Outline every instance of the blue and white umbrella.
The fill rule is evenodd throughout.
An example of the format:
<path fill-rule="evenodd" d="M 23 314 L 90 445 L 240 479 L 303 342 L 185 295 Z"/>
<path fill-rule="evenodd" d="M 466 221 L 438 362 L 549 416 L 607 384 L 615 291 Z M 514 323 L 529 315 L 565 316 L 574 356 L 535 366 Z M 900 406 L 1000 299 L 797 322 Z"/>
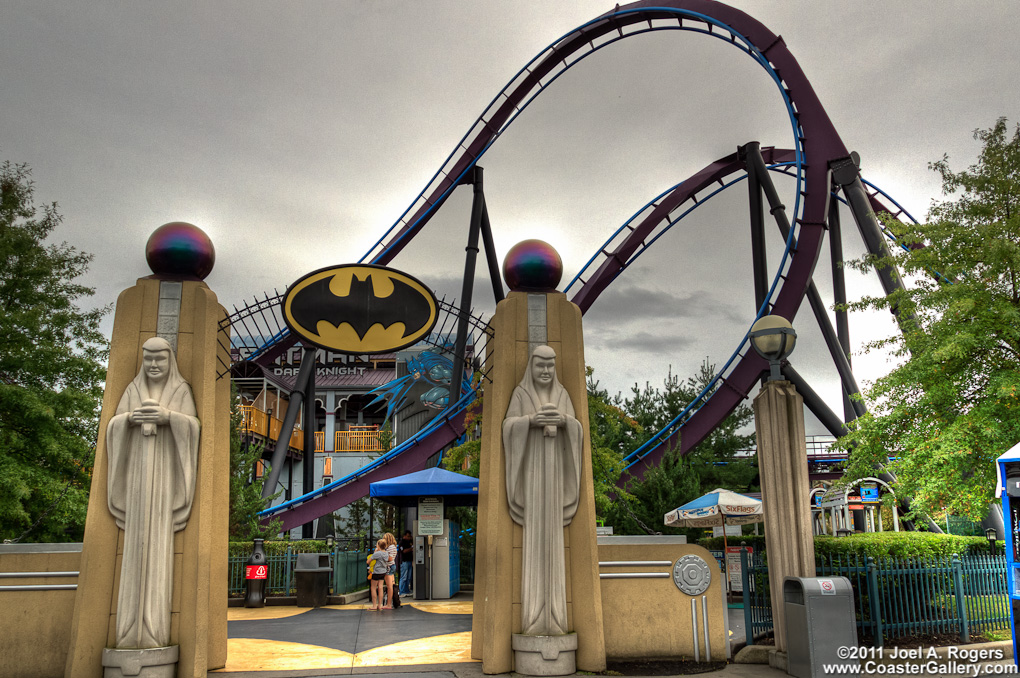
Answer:
<path fill-rule="evenodd" d="M 664 515 L 664 525 L 676 527 L 702 527 L 723 526 L 724 545 L 726 541 L 725 525 L 739 525 L 763 522 L 764 518 L 761 500 L 724 489 L 719 488 L 669 512 Z"/>

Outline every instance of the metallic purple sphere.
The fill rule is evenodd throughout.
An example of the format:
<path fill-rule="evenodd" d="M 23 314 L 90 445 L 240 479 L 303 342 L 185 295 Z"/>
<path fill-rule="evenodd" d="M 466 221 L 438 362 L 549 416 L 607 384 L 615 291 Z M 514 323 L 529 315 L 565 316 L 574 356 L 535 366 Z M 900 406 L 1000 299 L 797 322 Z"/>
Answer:
<path fill-rule="evenodd" d="M 503 275 L 511 291 L 549 292 L 555 290 L 562 277 L 563 269 L 562 261 L 556 250 L 546 242 L 535 239 L 530 239 L 521 242 L 512 247 L 504 260 L 503 267 Z"/>
<path fill-rule="evenodd" d="M 145 252 L 147 262 L 153 273 L 159 277 L 202 280 L 212 271 L 215 261 L 215 252 L 212 242 L 206 233 L 196 226 L 185 222 L 170 222 L 159 227 L 152 233 L 147 242 Z"/>

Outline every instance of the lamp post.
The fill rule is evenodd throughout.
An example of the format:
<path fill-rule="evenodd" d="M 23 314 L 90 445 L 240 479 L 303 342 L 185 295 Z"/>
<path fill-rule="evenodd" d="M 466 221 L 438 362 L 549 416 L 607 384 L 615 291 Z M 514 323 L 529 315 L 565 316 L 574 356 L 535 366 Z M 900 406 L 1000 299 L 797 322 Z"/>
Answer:
<path fill-rule="evenodd" d="M 989 551 L 990 555 L 995 555 L 995 543 L 997 539 L 997 533 L 995 528 L 990 527 L 985 530 L 985 535 L 989 545 Z"/>
<path fill-rule="evenodd" d="M 815 577 L 813 532 L 810 505 L 810 491 L 804 423 L 803 400 L 792 384 L 784 379 L 779 364 L 795 349 L 796 333 L 788 320 L 779 316 L 763 316 L 753 324 L 748 334 L 752 348 L 769 363 L 768 375 L 754 401 L 755 426 L 765 525 L 776 649 L 770 656 L 770 666 L 786 669 L 785 654 L 787 647 L 783 590 L 785 577 Z"/>
<path fill-rule="evenodd" d="M 797 335 L 791 324 L 787 319 L 777 315 L 766 315 L 757 320 L 752 326 L 748 334 L 751 345 L 757 354 L 768 361 L 770 368 L 769 381 L 782 380 L 782 375 L 780 369 L 781 361 L 790 355 L 795 348 Z"/>

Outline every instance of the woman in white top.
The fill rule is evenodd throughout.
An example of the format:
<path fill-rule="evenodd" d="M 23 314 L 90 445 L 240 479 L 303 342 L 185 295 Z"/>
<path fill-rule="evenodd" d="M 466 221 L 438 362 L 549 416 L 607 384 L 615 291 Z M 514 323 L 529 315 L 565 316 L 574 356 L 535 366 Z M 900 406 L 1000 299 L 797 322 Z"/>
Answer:
<path fill-rule="evenodd" d="M 385 580 L 388 598 L 387 599 L 387 604 L 384 609 L 392 609 L 394 606 L 394 584 L 396 568 L 396 558 L 398 549 L 396 539 L 392 533 L 387 532 L 383 535 L 386 545 L 386 550 L 388 554 L 388 569 L 385 576 Z"/>

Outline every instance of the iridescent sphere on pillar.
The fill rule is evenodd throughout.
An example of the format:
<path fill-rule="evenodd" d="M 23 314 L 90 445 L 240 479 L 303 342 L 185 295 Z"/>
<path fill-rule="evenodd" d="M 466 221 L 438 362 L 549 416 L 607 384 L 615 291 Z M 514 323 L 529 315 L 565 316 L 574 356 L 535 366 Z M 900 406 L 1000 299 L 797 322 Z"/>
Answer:
<path fill-rule="evenodd" d="M 553 292 L 561 279 L 563 271 L 562 261 L 557 251 L 549 244 L 541 240 L 529 239 L 514 245 L 505 257 L 503 265 L 503 276 L 511 291 L 540 292 Z"/>
<path fill-rule="evenodd" d="M 206 233 L 196 226 L 185 222 L 170 222 L 159 227 L 152 233 L 147 242 L 145 252 L 146 260 L 150 268 L 156 276 L 167 278 L 192 279 L 202 280 L 212 271 L 215 261 L 215 252 L 212 242 Z"/>

